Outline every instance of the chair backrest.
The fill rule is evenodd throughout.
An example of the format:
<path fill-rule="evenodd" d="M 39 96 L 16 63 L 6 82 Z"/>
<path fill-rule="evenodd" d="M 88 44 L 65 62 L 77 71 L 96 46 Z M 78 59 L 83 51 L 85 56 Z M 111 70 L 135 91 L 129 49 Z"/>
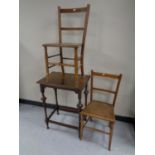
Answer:
<path fill-rule="evenodd" d="M 92 69 L 91 74 L 91 88 L 90 97 L 90 101 L 94 100 L 93 99 L 93 92 L 94 90 L 101 91 L 108 93 L 113 94 L 113 98 L 112 105 L 115 106 L 115 104 L 119 88 L 122 76 L 122 74 L 117 75 L 106 73 L 104 73 L 94 72 Z M 94 82 L 94 77 L 107 78 L 109 78 L 115 81 L 116 81 L 115 89 L 113 90 L 106 89 L 102 88 L 98 88 L 93 85 L 95 85 Z"/>
<path fill-rule="evenodd" d="M 87 29 L 88 21 L 89 16 L 90 4 L 86 4 L 88 5 L 86 7 L 78 8 L 60 8 L 62 7 L 58 6 L 58 21 L 59 37 L 59 43 L 62 43 L 62 31 L 83 31 L 82 40 L 81 54 L 83 57 L 84 52 L 85 42 Z M 71 14 L 79 13 L 83 13 L 81 12 L 85 13 L 84 25 L 81 27 L 63 27 L 62 24 L 62 19 L 61 15 L 67 13 L 73 13 Z"/>

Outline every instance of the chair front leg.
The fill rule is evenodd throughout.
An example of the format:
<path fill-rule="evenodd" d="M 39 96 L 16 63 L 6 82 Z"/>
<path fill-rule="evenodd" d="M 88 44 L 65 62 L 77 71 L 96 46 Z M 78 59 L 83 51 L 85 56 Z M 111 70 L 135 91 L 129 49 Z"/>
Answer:
<path fill-rule="evenodd" d="M 113 122 L 109 122 L 110 133 L 109 134 L 109 144 L 108 148 L 109 152 L 111 149 L 111 145 L 112 141 L 113 131 L 114 123 Z"/>

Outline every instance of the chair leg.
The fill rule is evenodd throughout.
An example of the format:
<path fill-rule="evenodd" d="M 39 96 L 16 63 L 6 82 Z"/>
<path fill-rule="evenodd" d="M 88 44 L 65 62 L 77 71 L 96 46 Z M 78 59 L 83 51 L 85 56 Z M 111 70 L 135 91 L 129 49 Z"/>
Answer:
<path fill-rule="evenodd" d="M 83 136 L 83 126 L 84 122 L 83 119 L 83 115 L 80 114 L 80 118 L 81 116 L 80 121 L 80 140 L 82 140 Z"/>
<path fill-rule="evenodd" d="M 111 150 L 111 146 L 113 133 L 113 129 L 114 123 L 113 122 L 109 122 L 110 133 L 109 134 L 109 143 L 108 150 L 110 151 Z"/>
<path fill-rule="evenodd" d="M 76 82 L 78 79 L 78 57 L 77 48 L 75 48 L 74 51 L 74 68 L 75 70 L 74 73 L 75 71 L 74 75 Z"/>

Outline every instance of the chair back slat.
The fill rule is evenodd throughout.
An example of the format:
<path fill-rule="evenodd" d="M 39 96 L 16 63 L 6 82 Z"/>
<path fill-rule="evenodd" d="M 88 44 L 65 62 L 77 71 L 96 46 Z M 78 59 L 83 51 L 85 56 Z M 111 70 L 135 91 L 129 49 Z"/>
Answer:
<path fill-rule="evenodd" d="M 85 42 L 87 27 L 88 23 L 88 19 L 90 7 L 89 3 L 86 7 L 76 8 L 60 8 L 62 7 L 58 6 L 58 25 L 59 39 L 58 43 L 47 44 L 43 44 L 43 45 L 45 52 L 45 58 L 46 72 L 47 76 L 49 75 L 50 71 L 51 68 L 57 66 L 61 66 L 61 69 L 64 76 L 65 70 L 64 66 L 65 67 L 74 67 L 74 72 L 76 76 L 77 77 L 79 66 L 81 70 L 81 75 L 84 75 L 84 64 L 83 62 Z M 81 13 L 83 14 L 79 14 L 79 16 L 84 15 L 84 19 L 83 24 L 82 26 L 77 26 L 77 25 L 73 27 L 67 26 L 63 26 L 62 22 L 62 18 L 63 18 L 62 14 L 69 13 L 75 14 L 83 12 Z M 61 31 L 80 31 L 78 32 L 83 34 L 82 35 L 80 43 L 78 43 L 72 42 L 74 39 L 70 42 L 63 42 L 63 40 L 62 36 L 64 36 L 63 32 Z M 73 51 L 74 49 L 74 58 L 70 58 L 66 56 L 65 55 L 63 50 L 65 49 L 63 48 L 72 48 Z M 55 47 L 59 48 L 59 53 L 57 54 L 49 55 L 49 50 L 47 50 L 51 47 Z M 58 55 L 59 59 L 60 60 L 54 60 L 59 62 L 52 63 L 52 58 L 56 58 Z M 71 60 L 74 62 L 72 64 L 65 63 L 63 63 L 67 60 Z M 80 52 L 78 55 L 78 51 Z M 69 63 L 72 62 L 70 61 L 69 61 Z M 70 36 L 69 34 L 69 36 L 68 39 Z M 74 38 L 74 35 L 73 36 Z M 74 63 L 74 66 L 73 64 Z"/>
<path fill-rule="evenodd" d="M 90 99 L 92 102 L 93 98 L 93 90 L 95 90 L 104 92 L 109 93 L 114 95 L 113 98 L 112 105 L 115 106 L 115 104 L 119 88 L 121 79 L 122 78 L 122 74 L 117 75 L 113 74 L 106 73 L 94 72 L 92 69 L 91 74 L 91 86 Z M 117 79 L 116 88 L 115 90 L 109 90 L 107 89 L 94 87 L 94 79 L 95 75 L 96 77 L 105 78 L 109 78 L 114 80 L 115 82 Z"/>
<path fill-rule="evenodd" d="M 76 8 L 60 8 L 62 7 L 58 6 L 58 21 L 59 37 L 59 43 L 62 43 L 62 31 L 82 31 L 82 40 L 81 44 L 82 44 L 80 49 L 81 61 L 80 60 L 81 64 L 81 75 L 84 75 L 84 65 L 83 67 L 84 55 L 85 43 L 87 30 L 89 14 L 90 10 L 90 4 L 86 4 L 88 5 L 86 7 Z M 84 26 L 80 27 L 63 27 L 62 24 L 62 19 L 61 14 L 65 14 L 66 13 L 73 13 L 71 14 L 83 13 L 85 14 L 84 21 Z M 61 56 L 60 60 L 62 64 L 63 62 L 63 56 L 62 49 L 60 46 L 60 58 Z M 62 70 L 64 73 L 64 69 L 62 66 Z"/>
<path fill-rule="evenodd" d="M 87 11 L 87 7 L 84 7 L 80 8 L 62 8 L 60 9 L 60 13 L 75 13 L 86 12 Z"/>
<path fill-rule="evenodd" d="M 59 29 L 66 31 L 74 31 L 72 30 L 76 31 L 74 30 L 80 31 L 78 30 L 82 31 L 86 29 L 83 27 L 62 27 Z"/>
<path fill-rule="evenodd" d="M 114 94 L 117 93 L 115 91 L 104 89 L 94 87 L 91 89 L 95 90 L 102 91 Z"/>

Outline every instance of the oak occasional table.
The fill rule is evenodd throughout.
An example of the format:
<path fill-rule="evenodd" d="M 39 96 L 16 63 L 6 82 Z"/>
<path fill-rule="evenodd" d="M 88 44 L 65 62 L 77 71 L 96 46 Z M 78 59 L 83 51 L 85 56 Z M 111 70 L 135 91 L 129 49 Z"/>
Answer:
<path fill-rule="evenodd" d="M 88 92 L 87 88 L 90 77 L 89 75 L 83 75 L 85 76 L 78 75 L 78 80 L 75 80 L 74 74 L 69 73 L 65 73 L 64 75 L 60 72 L 53 72 L 47 77 L 49 78 L 45 77 L 38 81 L 36 82 L 40 85 L 40 89 L 42 96 L 41 101 L 42 99 L 44 109 L 45 117 L 45 122 L 48 130 L 49 126 L 48 123 L 53 123 L 59 125 L 75 129 L 77 129 L 79 133 L 79 138 L 80 136 L 80 112 L 83 106 L 82 102 L 81 101 L 82 96 L 82 92 L 84 89 L 85 103 L 85 107 L 87 104 L 87 98 Z M 68 106 L 59 106 L 58 102 L 57 93 L 57 89 L 59 89 L 71 91 L 75 92 L 78 96 L 78 101 L 77 108 L 72 107 Z M 55 112 L 57 112 L 57 114 L 59 114 L 59 110 L 63 110 L 64 111 L 78 113 L 79 117 L 79 122 L 78 126 L 74 126 L 70 124 L 67 124 L 60 122 L 55 121 L 50 119 Z M 48 114 L 47 116 L 47 109 L 45 92 L 45 88 L 53 88 L 55 93 L 55 100 L 56 102 L 55 107 L 49 116 Z"/>

